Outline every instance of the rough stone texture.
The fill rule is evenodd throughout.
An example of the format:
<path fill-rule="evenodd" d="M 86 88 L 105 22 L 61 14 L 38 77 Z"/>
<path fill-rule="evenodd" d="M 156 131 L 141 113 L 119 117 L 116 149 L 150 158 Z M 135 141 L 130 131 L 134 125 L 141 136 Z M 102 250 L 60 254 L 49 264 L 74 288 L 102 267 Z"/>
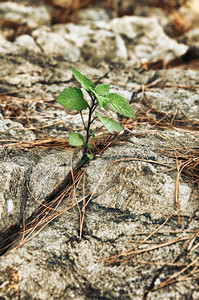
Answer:
<path fill-rule="evenodd" d="M 19 49 L 17 45 L 12 45 L 14 44 L 10 42 L 6 40 L 7 39 L 3 36 L 4 35 L 0 33 L 0 50 L 1 54 L 12 52 L 13 54 L 13 51 L 18 51 L 18 49 Z"/>
<path fill-rule="evenodd" d="M 28 243 L 3 255 L 0 259 L 0 299 L 143 299 L 144 293 L 149 289 L 154 278 L 154 289 L 168 277 L 181 270 L 198 256 L 194 234 L 198 228 L 197 217 L 198 196 L 196 185 L 182 174 L 179 179 L 181 215 L 181 224 L 179 224 L 175 212 L 176 208 L 175 187 L 177 174 L 174 149 L 184 149 L 186 154 L 191 156 L 190 150 L 198 151 L 198 135 L 197 131 L 176 127 L 170 129 L 139 121 L 141 117 L 145 118 L 150 117 L 160 122 L 152 108 L 183 122 L 184 115 L 194 122 L 198 117 L 198 70 L 151 70 L 135 69 L 135 64 L 171 59 L 185 53 L 187 47 L 168 37 L 161 28 L 167 25 L 166 14 L 161 27 L 157 15 L 155 19 L 131 16 L 109 20 L 99 14 L 103 21 L 83 21 L 76 24 L 59 24 L 50 26 L 47 20 L 32 31 L 18 36 L 13 42 L 6 40 L 5 34 L 0 35 L 0 90 L 0 137 L 1 141 L 0 158 L 0 221 L 1 238 L 7 237 L 7 232 L 16 226 L 23 228 L 23 217 L 29 218 L 39 206 L 37 200 L 45 203 L 53 194 L 58 187 L 65 184 L 65 180 L 71 169 L 71 158 L 75 167 L 81 156 L 81 152 L 66 148 L 64 143 L 71 129 L 82 131 L 81 119 L 79 115 L 63 108 L 55 102 L 55 97 L 67 86 L 76 85 L 69 67 L 71 63 L 78 69 L 94 81 L 111 85 L 111 92 L 117 92 L 128 100 L 139 116 L 135 121 L 126 120 L 124 124 L 125 134 L 123 139 L 90 162 L 85 173 L 85 192 L 88 200 L 93 195 L 86 208 L 82 238 L 79 239 L 81 207 L 66 211 L 53 221 Z M 147 299 L 199 299 L 197 280 L 179 282 L 148 293 Z M 99 260 L 128 250 L 136 246 L 135 251 L 148 249 L 155 246 L 158 248 L 132 257 L 123 263 L 107 265 Z M 76 188 L 76 199 L 66 198 L 58 209 L 63 209 L 69 202 L 81 199 L 83 193 L 82 184 Z M 40 149 L 32 144 L 47 140 L 54 140 L 54 149 Z M 139 242 L 143 241 L 162 224 L 168 216 L 173 214 L 159 232 L 153 235 L 149 240 L 138 246 Z M 122 1 L 122 8 L 135 5 L 137 1 Z M 159 247 L 161 243 L 169 242 L 181 237 L 181 241 Z M 156 79 L 160 80 L 157 86 L 146 87 Z M 95 12 L 96 8 L 84 10 L 85 15 Z M 124 122 L 119 115 L 113 114 L 114 119 Z M 181 1 L 171 1 L 176 9 Z M 62 142 L 62 148 L 58 148 L 60 138 Z M 23 243 L 24 235 L 22 234 L 19 242 Z M 169 265 L 175 261 L 179 266 Z M 24 5 L 16 0 L 16 5 Z M 32 195 L 28 192 L 27 183 Z M 17 148 L 23 144 L 22 150 Z M 100 125 L 96 122 L 95 129 Z M 13 243 L 13 248 L 19 244 Z M 189 43 L 179 39 L 180 42 Z M 15 13 L 21 18 L 21 14 Z"/>
<path fill-rule="evenodd" d="M 50 33 L 50 28 L 46 27 L 45 28 L 41 28 L 37 30 L 33 31 L 32 36 L 36 39 L 37 45 L 39 45 L 43 52 L 45 53 L 52 54 L 50 53 L 63 56 L 65 60 L 68 60 L 72 62 L 77 61 L 80 57 L 80 52 L 79 50 L 72 41 L 68 41 L 64 39 L 58 34 L 51 32 Z"/>
<path fill-rule="evenodd" d="M 162 28 L 154 18 L 139 17 L 131 16 L 120 18 L 115 18 L 110 21 L 103 21 L 84 23 L 81 25 L 74 25 L 70 24 L 64 25 L 56 25 L 52 27 L 43 26 L 33 31 L 29 39 L 27 35 L 18 37 L 14 43 L 15 53 L 28 49 L 34 50 L 35 52 L 49 54 L 47 55 L 61 56 L 65 60 L 72 62 L 78 61 L 81 57 L 93 66 L 103 60 L 117 62 L 127 60 L 137 66 L 143 63 L 150 63 L 162 60 L 167 62 L 186 53 L 188 47 L 182 44 L 178 44 L 175 40 L 169 38 L 164 32 Z M 4 53 L 9 53 L 12 51 L 10 42 L 3 40 L 0 45 Z M 27 48 L 27 43 L 29 44 Z"/>
<path fill-rule="evenodd" d="M 13 121 L 8 119 L 4 119 L 2 118 L 4 117 L 0 118 L 0 127 L 1 139 L 23 139 L 27 141 L 30 141 L 35 139 L 35 134 L 31 130 L 27 130 L 27 128 L 23 128 L 25 127 L 19 122 Z"/>
<path fill-rule="evenodd" d="M 33 50 L 37 52 L 40 52 L 40 48 L 38 46 L 35 42 L 35 41 L 32 36 L 25 34 L 23 34 L 16 38 L 15 43 L 18 45 L 27 49 Z"/>
<path fill-rule="evenodd" d="M 119 144 L 106 150 L 103 155 L 90 163 L 87 169 L 86 184 L 86 190 L 89 195 L 94 191 L 94 195 L 86 210 L 86 215 L 83 228 L 83 238 L 79 240 L 79 213 L 77 209 L 66 212 L 50 224 L 35 238 L 27 244 L 20 248 L 4 255 L 0 260 L 0 295 L 6 299 L 17 299 L 20 293 L 21 299 L 31 298 L 44 299 L 90 299 L 103 297 L 107 299 L 142 299 L 144 293 L 151 283 L 153 277 L 157 274 L 156 286 L 169 275 L 170 267 L 165 266 L 164 271 L 160 271 L 161 267 L 154 264 L 148 265 L 147 262 L 159 261 L 171 262 L 184 251 L 188 244 L 181 243 L 167 246 L 136 256 L 127 263 L 108 266 L 98 260 L 127 250 L 136 244 L 133 239 L 143 239 L 151 232 L 158 228 L 164 221 L 166 217 L 174 212 L 176 208 L 175 199 L 175 190 L 176 170 L 170 171 L 174 163 L 174 159 L 166 157 L 162 150 L 183 145 L 194 148 L 198 143 L 198 135 L 167 130 L 152 132 L 149 126 L 149 132 L 142 136 L 136 135 L 143 132 L 143 128 L 132 130 L 132 137 L 124 144 Z M 18 162 L 8 155 L 8 159 L 1 164 L 11 167 L 17 165 L 17 175 L 20 171 L 22 183 L 17 185 L 12 195 L 16 192 L 21 198 L 24 191 L 24 175 L 28 180 L 31 191 L 39 200 L 44 200 L 63 179 L 70 169 L 70 159 L 66 151 L 54 150 L 47 153 L 38 152 L 29 171 L 19 166 Z M 182 211 L 181 216 L 181 227 L 178 223 L 176 217 L 171 218 L 164 227 L 164 233 L 155 235 L 152 239 L 153 245 L 175 237 L 177 233 L 170 236 L 170 231 L 177 232 L 186 226 L 183 236 L 187 236 L 190 230 L 197 230 L 197 221 L 187 224 L 197 207 L 197 196 L 193 184 L 180 177 L 180 199 Z M 140 73 L 120 64 L 117 69 L 113 68 L 103 82 L 117 81 L 118 85 L 126 81 L 126 87 L 112 86 L 112 89 L 124 94 L 130 100 L 132 92 L 132 86 L 139 87 L 142 82 L 146 82 L 152 77 L 165 75 L 165 71 L 153 71 Z M 184 281 L 149 294 L 148 299 L 161 299 L 170 298 L 183 299 L 184 295 L 197 299 L 198 295 L 195 282 L 191 281 L 189 285 Z M 180 87 L 176 91 L 176 98 L 170 94 L 173 89 L 165 88 L 163 101 L 158 101 L 157 91 L 146 91 L 147 96 L 158 109 L 166 109 L 164 99 L 173 99 L 173 104 L 181 98 L 181 104 L 186 103 L 186 97 L 194 98 L 196 94 L 185 89 L 185 98 Z M 186 84 L 196 84 L 199 71 L 169 70 L 165 83 Z M 28 195 L 26 203 L 26 214 L 30 215 L 37 206 L 37 202 Z M 15 182 L 16 173 L 4 173 L 4 177 Z M 196 111 L 183 106 L 190 118 L 194 118 Z M 41 110 L 36 112 L 44 117 L 45 106 L 41 106 Z M 23 164 L 27 166 L 23 151 L 20 155 Z M 88 70 L 94 77 L 94 68 Z M 169 166 L 159 165 L 154 162 L 161 162 Z M 62 116 L 66 119 L 66 112 L 62 110 Z M 9 189 L 4 191 L 4 196 L 9 194 Z M 104 169 L 110 164 L 108 170 L 103 174 Z M 180 262 L 184 263 L 186 258 L 181 258 Z M 194 259 L 195 251 L 189 258 Z M 194 102 L 190 102 L 190 107 L 194 106 Z M 4 209 L 8 215 L 6 203 Z M 64 166 L 67 158 L 69 163 Z M 101 178 L 100 185 L 96 187 Z M 139 92 L 137 100 L 139 103 Z"/>
<path fill-rule="evenodd" d="M 176 173 L 169 174 L 168 175 L 164 166 L 158 166 L 140 161 L 136 161 L 137 158 L 142 157 L 162 162 L 161 156 L 156 153 L 161 140 L 161 136 L 149 135 L 149 137 L 144 139 L 141 143 L 135 139 L 137 145 L 133 145 L 129 144 L 128 147 L 116 147 L 106 151 L 103 157 L 95 162 L 91 162 L 88 169 L 88 184 L 94 187 L 104 174 L 97 193 L 99 194 L 95 202 L 102 206 L 106 206 L 123 211 L 128 211 L 136 215 L 142 215 L 148 213 L 152 219 L 160 218 L 171 214 L 175 208 L 175 187 Z M 182 215 L 189 215 L 194 212 L 197 207 L 197 203 L 193 204 L 193 197 L 191 189 L 188 185 L 182 182 L 180 186 L 181 195 L 180 197 L 182 207 L 186 208 Z M 169 139 L 171 139 L 172 145 L 176 134 L 170 137 L 168 133 L 162 137 L 162 141 L 167 141 L 167 148 Z M 166 149 L 166 145 L 161 142 L 161 147 Z M 156 152 L 150 151 L 151 143 L 154 150 Z M 137 148 L 138 144 L 142 145 L 143 149 Z M 131 161 L 131 157 L 136 159 L 135 161 Z M 130 161 L 122 161 L 127 159 L 129 157 Z M 121 161 L 117 163 L 117 162 L 121 157 Z M 166 159 L 165 164 L 169 163 Z M 187 139 L 191 138 L 187 135 Z M 108 168 L 106 172 L 104 171 Z"/>
<path fill-rule="evenodd" d="M 126 16 L 122 18 L 116 18 L 111 21 L 107 26 L 115 32 L 120 34 L 126 38 L 127 47 L 128 51 L 128 58 L 133 61 L 137 61 L 142 63 L 147 62 L 152 62 L 156 61 L 161 60 L 169 61 L 174 58 L 180 56 L 184 54 L 188 48 L 182 44 L 178 44 L 173 40 L 166 36 L 162 29 L 162 28 L 154 18 L 136 17 Z"/>
<path fill-rule="evenodd" d="M 63 183 L 67 176 L 73 168 L 75 168 L 77 164 L 80 160 L 82 155 L 81 151 L 79 149 L 75 152 L 71 150 L 64 151 L 52 153 L 48 154 L 41 158 L 38 163 L 33 169 L 30 177 L 29 184 L 30 189 L 32 194 L 40 201 L 41 201 L 48 197 L 59 185 Z"/>
<path fill-rule="evenodd" d="M 0 197 L 0 230 L 1 234 L 9 228 L 17 224 L 21 221 L 23 208 L 25 205 L 25 201 L 26 195 L 25 190 L 25 186 L 27 175 L 30 170 L 30 166 L 31 162 L 27 160 L 23 159 L 23 165 L 20 165 L 13 162 L 1 162 L 0 181 L 1 186 Z"/>
<path fill-rule="evenodd" d="M 118 62 L 122 61 L 126 61 L 126 60 L 128 56 L 127 50 L 124 42 L 120 35 L 114 34 L 109 31 L 103 30 L 103 29 L 97 31 L 97 36 L 96 33 L 95 33 L 88 35 L 88 39 L 86 40 L 82 46 L 82 54 L 85 60 L 86 61 L 87 61 L 93 65 L 103 60 L 108 61 Z"/>
<path fill-rule="evenodd" d="M 168 88 L 164 88 L 166 89 L 158 89 L 154 92 L 155 91 L 147 91 L 146 94 L 147 96 L 150 100 L 153 107 L 163 112 L 168 113 L 176 114 L 176 118 L 181 119 L 183 119 L 184 115 L 185 112 L 188 118 L 197 118 L 198 116 L 198 109 L 199 97 L 198 93 L 193 93 L 189 91 L 191 90 L 178 89 L 178 91 L 172 90 Z M 141 95 L 138 96 L 141 97 Z"/>
<path fill-rule="evenodd" d="M 199 28 L 195 28 L 195 29 L 189 31 L 181 37 L 178 39 L 182 42 L 188 45 L 194 47 L 198 47 L 199 49 Z"/>
<path fill-rule="evenodd" d="M 24 3 L 17 3 L 13 1 L 6 1 L 8 2 L 4 2 L 0 3 L 0 19 L 3 20 L 19 23 L 26 25 L 31 28 L 34 28 L 38 26 L 45 25 L 49 25 L 51 17 L 49 9 L 44 5 L 43 5 L 41 1 L 40 4 L 33 5 L 29 6 Z"/>
<path fill-rule="evenodd" d="M 46 153 L 41 151 L 31 155 L 31 152 L 27 154 L 17 150 L 14 156 L 12 150 L 5 162 L 4 161 L 0 162 L 0 184 L 1 188 L 0 197 L 0 228 L 1 236 L 11 227 L 21 223 L 24 213 L 26 218 L 30 217 L 33 212 L 39 205 L 37 201 L 30 197 L 27 187 L 27 179 L 29 188 L 33 196 L 38 200 L 42 202 L 60 185 L 64 182 L 72 167 L 76 167 L 77 163 L 81 158 L 81 152 L 75 153 L 71 150 L 60 151 L 50 153 Z"/>
<path fill-rule="evenodd" d="M 118 190 L 119 199 L 113 194 L 104 196 L 103 202 L 100 193 L 104 191 L 99 186 L 99 192 L 88 206 L 84 227 L 84 238 L 80 240 L 77 238 L 78 232 L 78 212 L 68 211 L 44 230 L 35 238 L 25 246 L 4 256 L 0 262 L 1 282 L 1 295 L 7 299 L 13 295 L 13 299 L 17 299 L 19 292 L 22 299 L 34 297 L 38 299 L 52 299 L 56 298 L 63 299 L 90 299 L 103 297 L 107 299 L 141 299 L 146 288 L 151 282 L 153 276 L 158 273 L 155 265 L 139 264 L 139 261 L 171 261 L 180 254 L 183 248 L 179 245 L 170 246 L 151 252 L 146 253 L 141 257 L 135 257 L 130 264 L 107 266 L 98 260 L 133 247 L 134 236 L 139 232 L 150 232 L 156 228 L 162 223 L 167 212 L 155 205 L 160 200 L 156 199 L 149 211 L 144 209 L 141 194 L 136 199 L 140 207 L 139 211 L 130 212 L 129 204 L 121 208 L 120 201 L 125 198 L 125 190 L 133 188 L 132 184 L 135 172 L 130 173 L 131 168 L 139 170 L 136 178 L 141 180 L 140 185 L 135 188 L 141 192 L 152 184 L 145 179 L 151 174 L 161 181 L 155 181 L 154 187 L 159 186 L 158 196 L 163 198 L 161 178 L 171 178 L 164 183 L 170 184 L 165 190 L 174 185 L 174 179 L 169 175 L 165 176 L 165 168 L 157 167 L 151 164 L 128 162 L 125 167 L 122 162 L 117 165 L 118 170 L 112 165 L 110 171 L 115 177 L 106 176 L 106 180 L 114 179 L 114 185 Z M 187 282 L 176 285 L 174 288 L 168 287 L 159 293 L 155 293 L 161 300 L 168 296 L 179 299 L 185 295 L 197 300 L 198 295 L 197 290 L 193 293 L 195 285 L 187 286 Z M 111 149 L 105 152 L 102 158 L 95 161 L 89 166 L 88 175 L 93 178 L 92 187 L 96 181 L 96 177 L 100 178 L 102 171 L 102 166 L 116 157 L 119 158 L 118 147 Z M 178 226 L 175 219 L 171 219 L 164 228 L 165 234 L 155 238 L 157 243 L 169 237 L 168 231 L 175 231 Z M 198 224 L 192 222 L 187 229 L 196 229 Z M 148 150 L 142 157 L 148 157 L 155 152 Z M 137 156 L 143 151 L 140 144 L 136 149 Z M 186 224 L 188 218 L 184 214 L 182 222 Z M 128 176 L 122 176 L 124 168 L 128 172 Z M 163 276 L 169 272 L 169 268 L 158 276 Z M 110 197 L 113 201 L 117 206 L 111 204 Z M 124 145 L 122 150 L 129 151 Z M 15 277 L 15 289 L 12 285 Z M 123 191 L 121 191 L 121 183 L 123 183 Z M 186 183 L 181 183 L 185 186 L 189 189 Z M 189 198 L 189 192 L 184 197 Z M 154 299 L 152 294 L 149 299 Z M 110 185 L 108 181 L 106 187 Z M 143 172 L 141 177 L 140 171 Z M 141 238 L 145 237 L 144 233 Z"/>
<path fill-rule="evenodd" d="M 76 15 L 76 18 L 81 21 L 98 21 L 102 20 L 107 21 L 115 17 L 117 17 L 117 15 L 116 11 L 112 10 L 113 9 L 105 10 L 104 8 L 100 7 L 87 7 L 89 8 L 85 8 L 78 11 Z"/>

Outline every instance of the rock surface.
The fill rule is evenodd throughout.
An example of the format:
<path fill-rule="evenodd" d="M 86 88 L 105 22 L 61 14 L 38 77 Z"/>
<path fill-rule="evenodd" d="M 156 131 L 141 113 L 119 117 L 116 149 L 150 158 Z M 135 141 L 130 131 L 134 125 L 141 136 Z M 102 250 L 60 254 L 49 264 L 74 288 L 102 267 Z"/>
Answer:
<path fill-rule="evenodd" d="M 8 2 L 4 2 L 0 3 L 0 16 L 1 20 L 4 20 L 12 22 L 20 23 L 29 27 L 32 28 L 43 25 L 50 25 L 51 16 L 50 13 L 49 9 L 44 5 L 37 3 L 36 4 L 36 5 L 32 3 L 30 6 L 25 3 L 19 3 L 12 1 L 6 1 Z"/>
<path fill-rule="evenodd" d="M 18 35 L 12 40 L 7 39 L 8 34 L 3 29 L 0 36 L 0 102 L 0 247 L 3 254 L 0 258 L 0 299 L 150 299 L 199 299 L 197 280 L 191 272 L 197 268 L 198 202 L 198 81 L 199 71 L 182 69 L 155 70 L 145 67 L 150 63 L 167 62 L 184 54 L 197 34 L 197 29 L 178 38 L 179 43 L 165 34 L 162 28 L 170 23 L 166 12 L 162 25 L 158 17 L 128 16 L 120 17 L 108 8 L 92 6 L 79 11 L 79 23 L 73 23 L 50 25 L 51 9 L 44 3 L 9 1 L 0 4 L 0 13 L 3 12 L 4 19 L 19 23 L 23 17 L 30 31 Z M 65 87 L 77 85 L 70 70 L 71 64 L 94 81 L 111 85 L 111 92 L 116 92 L 127 99 L 135 110 L 137 119 L 132 120 L 111 112 L 113 118 L 118 120 L 124 128 L 124 133 L 109 135 L 103 130 L 97 137 L 95 145 L 95 159 L 82 169 L 76 169 L 83 153 L 68 146 L 67 139 L 72 129 L 82 132 L 81 116 L 73 111 L 65 109 L 55 102 L 55 98 Z M 122 1 L 123 12 L 133 6 L 139 12 L 137 1 Z M 79 175 L 81 180 L 74 190 L 70 187 Z M 37 19 L 37 10 L 42 8 L 43 16 Z M 14 7 L 22 7 L 18 13 L 13 17 Z M 177 9 L 181 1 L 172 1 L 172 5 Z M 64 6 L 67 2 L 56 0 L 56 5 Z M 119 1 L 109 1 L 109 4 L 119 7 Z M 92 125 L 97 129 L 100 125 L 96 122 Z M 22 16 L 23 12 L 28 15 L 27 19 Z M 73 5 L 69 0 L 66 5 Z"/>

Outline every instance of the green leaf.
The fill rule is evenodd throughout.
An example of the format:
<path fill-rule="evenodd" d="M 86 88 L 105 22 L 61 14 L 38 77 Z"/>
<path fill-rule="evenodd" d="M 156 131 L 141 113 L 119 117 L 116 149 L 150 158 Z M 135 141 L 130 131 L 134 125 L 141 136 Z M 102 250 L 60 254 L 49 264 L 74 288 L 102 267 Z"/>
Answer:
<path fill-rule="evenodd" d="M 100 84 L 98 84 L 95 89 L 96 93 L 101 96 L 106 96 L 109 92 L 110 87 L 109 83 L 108 85 Z"/>
<path fill-rule="evenodd" d="M 84 141 L 83 136 L 77 133 L 71 133 L 69 137 L 69 144 L 73 146 L 79 146 L 83 145 Z"/>
<path fill-rule="evenodd" d="M 91 160 L 95 157 L 91 154 L 87 154 L 89 153 L 86 154 L 89 159 L 90 160 Z"/>
<path fill-rule="evenodd" d="M 109 118 L 100 116 L 96 111 L 96 114 L 99 119 L 106 129 L 111 133 L 115 131 L 117 132 L 121 132 L 123 129 L 121 125 L 117 122 Z"/>
<path fill-rule="evenodd" d="M 129 104 L 126 99 L 119 95 L 115 93 L 111 93 L 106 97 L 109 99 L 109 103 L 114 110 L 122 115 L 126 116 L 127 117 L 135 118 L 135 116 L 134 112 L 132 108 Z"/>
<path fill-rule="evenodd" d="M 97 99 L 99 104 L 99 108 L 106 107 L 107 107 L 107 100 L 104 96 L 100 96 L 97 94 L 95 95 Z"/>
<path fill-rule="evenodd" d="M 70 87 L 68 88 L 63 90 L 60 94 L 56 99 L 56 101 L 65 107 L 69 109 L 74 109 L 78 111 L 80 111 L 87 108 L 88 107 L 88 103 L 84 99 L 82 91 L 79 89 L 74 87 Z"/>
<path fill-rule="evenodd" d="M 98 94 L 95 90 L 92 90 L 92 92 L 95 96 L 97 99 L 99 104 L 99 108 L 103 108 L 102 107 L 106 109 L 107 111 L 107 104 L 109 101 L 109 100 L 106 96 L 102 96 Z"/>
<path fill-rule="evenodd" d="M 90 136 L 92 136 L 92 138 L 96 138 L 95 137 L 94 131 L 90 129 Z"/>
<path fill-rule="evenodd" d="M 86 76 L 82 74 L 77 70 L 71 66 L 71 69 L 73 74 L 76 79 L 86 91 L 91 92 L 95 89 L 95 86 L 92 81 L 89 80 Z"/>

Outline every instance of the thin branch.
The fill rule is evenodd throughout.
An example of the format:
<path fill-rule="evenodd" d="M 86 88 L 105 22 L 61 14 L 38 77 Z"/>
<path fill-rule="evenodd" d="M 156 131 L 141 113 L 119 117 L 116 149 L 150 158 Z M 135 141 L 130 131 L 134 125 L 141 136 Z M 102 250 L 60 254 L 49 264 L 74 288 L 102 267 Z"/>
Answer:
<path fill-rule="evenodd" d="M 84 128 L 86 128 L 85 122 L 83 118 L 82 111 L 80 111 L 80 114 L 81 118 Z"/>

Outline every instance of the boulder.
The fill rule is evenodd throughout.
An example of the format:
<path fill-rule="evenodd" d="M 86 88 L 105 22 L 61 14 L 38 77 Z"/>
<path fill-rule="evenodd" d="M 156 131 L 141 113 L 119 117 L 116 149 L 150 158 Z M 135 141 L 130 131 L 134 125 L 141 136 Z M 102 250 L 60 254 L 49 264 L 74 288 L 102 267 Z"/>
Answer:
<path fill-rule="evenodd" d="M 128 58 L 139 65 L 146 62 L 149 63 L 157 61 L 163 61 L 167 62 L 186 53 L 188 47 L 182 44 L 179 44 L 175 41 L 167 36 L 158 22 L 155 18 L 145 17 L 129 16 L 125 16 L 121 18 L 115 18 L 108 23 L 104 23 L 105 28 L 110 29 L 116 33 L 121 35 L 124 39 L 126 43 L 128 52 Z"/>
<path fill-rule="evenodd" d="M 9 21 L 14 22 L 21 24 L 26 25 L 31 28 L 34 28 L 38 26 L 45 25 L 49 25 L 50 23 L 51 16 L 49 7 L 40 2 L 41 3 L 34 3 L 27 5 L 25 4 L 27 3 L 20 3 L 13 1 L 8 1 L 0 3 L 0 16 L 1 20 Z"/>
<path fill-rule="evenodd" d="M 157 285 L 169 275 L 170 270 L 169 263 L 173 261 L 179 256 L 183 257 L 183 244 L 166 245 L 161 249 L 158 245 L 179 236 L 180 229 L 186 226 L 183 236 L 188 239 L 189 232 L 197 229 L 197 221 L 188 222 L 189 218 L 194 212 L 197 206 L 196 195 L 192 185 L 180 178 L 180 197 L 182 208 L 181 227 L 179 225 L 175 216 L 175 188 L 176 172 L 170 172 L 173 161 L 160 153 L 164 146 L 168 146 L 166 139 L 171 133 L 165 133 L 165 138 L 161 140 L 158 134 L 152 136 L 150 132 L 145 138 L 134 138 L 128 146 L 122 145 L 113 147 L 104 152 L 103 156 L 90 163 L 87 170 L 86 189 L 89 194 L 95 192 L 87 207 L 83 230 L 83 237 L 79 239 L 79 214 L 78 209 L 63 212 L 60 217 L 47 226 L 40 234 L 22 247 L 4 255 L 0 261 L 1 283 L 0 296 L 6 298 L 17 298 L 19 294 L 21 298 L 54 299 L 89 299 L 96 298 L 119 299 L 141 299 L 151 284 L 152 278 L 156 277 L 155 284 Z M 153 235 L 152 244 L 158 246 L 155 251 L 147 251 L 130 259 L 128 263 L 107 265 L 100 260 L 119 253 L 125 252 L 142 241 L 153 231 L 158 229 L 168 216 L 173 214 L 173 217 L 169 218 L 161 234 Z M 175 284 L 175 291 L 170 285 L 156 293 L 161 299 L 174 296 L 179 298 L 183 295 L 190 297 L 196 287 L 194 280 L 188 288 L 186 281 Z M 163 270 L 157 268 L 155 263 L 147 264 L 156 261 L 166 263 Z M 41 187 L 38 176 L 34 184 L 34 189 Z M 50 175 L 43 176 L 42 181 L 49 178 L 49 186 L 51 182 Z M 195 290 L 193 299 L 197 299 L 198 294 Z M 146 244 L 140 248 L 145 249 L 150 246 Z M 188 259 L 194 259 L 193 252 Z M 149 294 L 149 299 L 153 299 L 153 294 Z M 181 258 L 181 262 L 186 262 L 185 258 Z M 41 168 L 41 162 L 36 167 Z M 173 132 L 171 143 L 175 135 Z M 36 170 L 32 173 L 36 174 Z"/>
<path fill-rule="evenodd" d="M 82 19 L 76 24 L 71 23 L 51 25 L 48 7 L 41 2 L 16 0 L 1 3 L 0 11 L 8 21 L 10 11 L 13 22 L 23 22 L 31 29 L 7 41 L 5 33 L 0 34 L 0 197 L 0 299 L 150 299 L 199 299 L 196 268 L 197 268 L 198 200 L 198 70 L 175 69 L 159 70 L 140 68 L 145 63 L 167 62 L 185 54 L 190 44 L 184 39 L 175 40 L 168 37 L 163 30 L 167 23 L 167 14 L 161 16 L 166 18 L 161 22 L 159 17 L 128 16 L 113 18 L 103 14 L 107 9 L 99 10 L 94 6 L 85 9 L 91 20 Z M 124 118 L 118 113 L 110 111 L 110 115 L 124 127 L 122 132 L 110 135 L 96 122 L 92 122 L 92 129 L 97 130 L 93 151 L 95 158 L 80 168 L 79 164 L 82 156 L 82 149 L 76 149 L 68 145 L 67 138 L 73 130 L 82 133 L 83 127 L 80 114 L 64 108 L 55 101 L 60 92 L 69 86 L 80 87 L 73 77 L 70 68 L 71 64 L 95 83 L 110 84 L 111 90 L 126 98 L 135 111 L 136 119 Z M 108 1 L 110 6 L 120 7 L 124 11 L 135 8 L 138 1 Z M 166 1 L 162 2 L 177 9 L 182 1 Z M 52 1 L 59 6 L 74 5 L 71 1 Z M 74 188 L 74 177 L 79 175 L 81 179 Z M 94 21 L 93 12 L 97 10 L 99 19 Z M 82 114 L 85 120 L 88 114 L 86 110 Z M 160 10 L 153 9 L 155 15 Z M 146 1 L 138 2 L 145 5 Z"/>
<path fill-rule="evenodd" d="M 50 28 L 47 27 L 43 28 L 42 27 L 32 32 L 32 35 L 36 41 L 37 44 L 43 52 L 49 55 L 53 54 L 57 56 L 63 56 L 64 59 L 73 62 L 79 60 L 80 56 L 80 52 L 78 48 L 72 41 L 67 40 L 63 38 L 58 34 L 53 32 L 51 32 Z"/>
<path fill-rule="evenodd" d="M 186 253 L 187 246 L 197 229 L 197 222 L 193 216 L 197 211 L 197 192 L 194 183 L 181 176 L 179 179 L 180 225 L 176 213 L 177 206 L 175 196 L 177 175 L 175 157 L 172 149 L 181 149 L 182 145 L 186 145 L 187 149 L 197 149 L 197 134 L 177 130 L 151 128 L 149 123 L 147 131 L 144 124 L 130 130 L 128 139 L 113 146 L 88 164 L 85 175 L 85 188 L 88 202 L 85 215 L 82 234 L 80 239 L 80 208 L 65 210 L 39 233 L 36 229 L 28 243 L 23 244 L 25 241 L 23 235 L 19 236 L 20 240 L 12 245 L 12 251 L 4 254 L 0 260 L 0 296 L 6 299 L 26 298 L 49 299 L 91 299 L 96 298 L 119 299 L 142 299 L 144 294 L 148 293 L 148 298 L 158 297 L 162 299 L 174 297 L 179 298 L 183 295 L 197 299 L 198 295 L 195 280 L 188 287 L 185 280 L 153 292 L 149 292 L 152 280 L 156 277 L 154 285 L 155 288 L 180 266 L 188 264 Z M 1 180 L 3 188 L 1 192 L 2 230 L 2 237 L 5 237 L 5 229 L 17 223 L 22 225 L 23 215 L 27 220 L 39 206 L 38 201 L 43 203 L 52 196 L 58 187 L 64 184 L 66 178 L 71 169 L 71 155 L 74 155 L 74 167 L 80 158 L 80 153 L 62 149 L 29 151 L 10 149 L 6 157 L 2 154 L 1 168 L 2 172 Z M 196 95 L 192 89 L 183 89 L 183 85 L 196 85 L 199 71 L 169 70 L 162 84 L 182 85 L 181 88 L 166 87 L 160 90 L 147 89 L 145 93 L 148 99 L 156 109 L 171 113 L 175 113 L 175 103 L 179 103 L 190 119 L 196 117 L 195 107 Z M 138 88 L 137 97 L 132 104 L 134 108 L 140 109 L 141 93 L 139 89 L 142 82 L 147 82 L 156 76 L 164 77 L 165 71 L 147 71 L 140 73 L 122 64 L 113 65 L 114 67 L 103 80 L 107 82 L 118 81 L 111 89 L 125 95 L 130 102 L 133 89 Z M 109 257 L 128 251 L 156 230 L 151 239 L 136 250 L 133 257 L 125 261 L 125 253 L 123 265 L 117 262 L 110 264 Z M 56 108 L 54 114 L 67 120 L 67 111 Z M 49 110 L 47 104 L 43 105 L 35 112 L 37 116 Z M 70 203 L 71 199 L 66 198 L 59 207 L 60 212 Z M 83 190 L 79 187 L 76 191 L 76 201 L 81 200 Z M 189 254 L 189 260 L 195 261 L 196 249 Z M 95 76 L 94 68 L 89 68 L 90 78 Z M 54 127 L 53 135 L 58 134 L 60 127 Z M 176 261 L 176 267 L 171 268 L 170 263 Z M 83 70 L 84 64 L 79 64 L 77 68 Z M 50 126 L 47 134 L 53 134 Z M 155 247 L 153 251 L 148 250 L 151 246 Z M 166 243 L 162 248 L 158 245 Z M 176 239 L 182 241 L 177 244 Z M 126 86 L 121 86 L 124 81 Z"/>

